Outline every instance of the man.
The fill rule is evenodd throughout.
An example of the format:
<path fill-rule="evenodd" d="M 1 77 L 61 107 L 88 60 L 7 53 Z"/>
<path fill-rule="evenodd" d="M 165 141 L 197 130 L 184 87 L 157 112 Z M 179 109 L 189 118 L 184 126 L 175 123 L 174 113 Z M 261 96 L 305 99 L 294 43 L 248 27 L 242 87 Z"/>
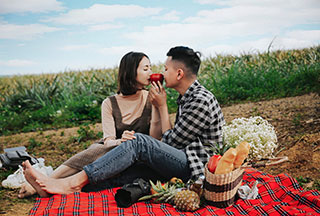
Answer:
<path fill-rule="evenodd" d="M 133 136 L 131 140 L 124 142 L 91 164 L 84 167 L 84 170 L 72 176 L 62 179 L 52 179 L 42 175 L 32 168 L 28 162 L 24 163 L 25 173 L 27 179 L 35 188 L 39 194 L 45 192 L 55 194 L 66 194 L 79 191 L 88 183 L 93 184 L 110 181 L 137 162 L 141 162 L 162 174 L 168 178 L 175 176 L 181 178 L 185 181 L 191 178 L 196 179 L 204 173 L 204 166 L 213 152 L 203 145 L 206 144 L 214 148 L 222 143 L 222 127 L 225 123 L 223 115 L 219 105 L 215 97 L 197 81 L 197 75 L 200 65 L 200 54 L 187 47 L 178 46 L 170 49 L 167 55 L 164 76 L 167 87 L 175 89 L 180 95 L 177 101 L 178 107 L 175 124 L 173 128 L 171 128 L 166 100 L 166 92 L 159 82 L 157 86 L 154 82 L 150 91 L 150 100 L 156 106 L 160 113 L 162 132 L 162 140 L 160 141 L 146 135 L 137 133 Z M 132 179 L 132 175 L 127 179 Z"/>

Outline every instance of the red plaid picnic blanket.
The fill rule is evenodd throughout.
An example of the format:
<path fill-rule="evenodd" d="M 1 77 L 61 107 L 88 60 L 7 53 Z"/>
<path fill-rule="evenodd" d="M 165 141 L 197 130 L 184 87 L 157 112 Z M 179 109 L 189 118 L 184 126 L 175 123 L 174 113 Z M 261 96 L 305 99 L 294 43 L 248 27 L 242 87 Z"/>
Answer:
<path fill-rule="evenodd" d="M 128 208 L 118 208 L 114 196 L 118 188 L 104 190 L 99 192 L 81 193 L 75 193 L 67 195 L 55 195 L 49 198 L 38 198 L 30 212 L 29 215 L 121 215 L 154 215 L 152 216 L 172 215 L 255 215 L 320 215 L 320 193 L 316 190 L 304 191 L 295 179 L 286 174 L 282 174 L 274 176 L 261 172 L 255 169 L 250 168 L 245 170 L 242 184 L 249 184 L 250 187 L 257 180 L 261 183 L 258 185 L 259 193 L 257 198 L 253 200 L 246 200 L 238 199 L 232 206 L 222 209 L 207 205 L 203 206 L 195 212 L 182 212 L 175 209 L 172 205 L 164 203 L 160 204 L 156 204 L 149 201 L 136 203 Z"/>

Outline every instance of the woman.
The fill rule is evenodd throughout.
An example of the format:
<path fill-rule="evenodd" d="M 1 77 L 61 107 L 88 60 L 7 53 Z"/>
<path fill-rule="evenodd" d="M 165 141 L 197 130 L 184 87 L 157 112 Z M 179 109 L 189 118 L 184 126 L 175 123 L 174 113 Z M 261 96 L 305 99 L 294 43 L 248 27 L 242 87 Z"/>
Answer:
<path fill-rule="evenodd" d="M 114 96 L 109 97 L 103 101 L 101 110 L 102 114 L 102 118 L 103 138 L 97 143 L 92 144 L 89 148 L 77 154 L 66 161 L 53 172 L 51 178 L 63 178 L 77 173 L 82 170 L 83 166 L 89 164 L 126 140 L 135 139 L 134 134 L 136 132 L 147 134 L 158 139 L 161 139 L 161 127 L 159 114 L 156 108 L 149 103 L 148 92 L 143 88 L 150 84 L 151 65 L 148 56 L 143 53 L 133 52 L 129 52 L 122 58 L 119 66 L 118 83 L 118 94 Z M 160 176 L 141 164 L 137 164 L 126 171 L 127 172 L 140 173 L 142 177 L 148 178 L 152 176 L 155 177 Z M 119 186 L 133 179 L 122 179 L 119 177 L 113 184 L 96 186 L 94 187 L 89 185 L 83 190 L 98 190 L 109 187 Z M 18 197 L 22 198 L 33 194 L 37 191 L 29 184 L 24 184 L 20 191 Z M 37 190 L 41 197 L 48 197 L 47 193 L 41 190 Z M 24 176 L 26 177 L 29 182 L 28 176 Z"/>

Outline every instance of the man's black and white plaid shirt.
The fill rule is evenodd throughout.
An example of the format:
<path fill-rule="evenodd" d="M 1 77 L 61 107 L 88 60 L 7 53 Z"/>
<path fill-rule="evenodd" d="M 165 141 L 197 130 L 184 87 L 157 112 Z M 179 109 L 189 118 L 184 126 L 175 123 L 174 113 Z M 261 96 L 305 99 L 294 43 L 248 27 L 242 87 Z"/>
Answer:
<path fill-rule="evenodd" d="M 174 128 L 165 132 L 162 137 L 162 141 L 178 149 L 183 149 L 186 153 L 191 171 L 192 179 L 196 179 L 199 175 L 204 174 L 204 167 L 209 158 L 213 153 L 211 150 L 204 146 L 209 144 L 214 148 L 218 145 L 222 145 L 222 126 L 226 123 L 220 107 L 214 95 L 204 87 L 196 80 L 188 89 L 183 96 L 181 95 L 177 98 L 177 103 L 179 107 L 177 114 Z"/>

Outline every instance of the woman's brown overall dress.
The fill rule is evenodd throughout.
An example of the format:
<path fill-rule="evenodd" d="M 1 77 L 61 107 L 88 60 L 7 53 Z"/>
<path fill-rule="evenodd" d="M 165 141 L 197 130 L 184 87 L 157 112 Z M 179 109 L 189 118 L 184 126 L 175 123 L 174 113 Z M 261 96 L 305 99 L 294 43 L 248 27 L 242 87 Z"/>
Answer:
<path fill-rule="evenodd" d="M 133 130 L 133 131 L 149 135 L 150 126 L 151 114 L 151 103 L 147 100 L 141 116 L 133 121 L 131 124 L 124 124 L 122 121 L 122 116 L 115 96 L 109 96 L 112 107 L 112 114 L 115 121 L 116 135 L 116 139 L 121 139 L 122 133 L 126 130 Z M 89 164 L 93 162 L 97 159 L 105 154 L 116 146 L 109 147 L 104 145 L 103 138 L 97 142 L 93 144 L 87 149 L 73 156 L 62 164 L 78 170 L 82 170 L 84 166 Z"/>

